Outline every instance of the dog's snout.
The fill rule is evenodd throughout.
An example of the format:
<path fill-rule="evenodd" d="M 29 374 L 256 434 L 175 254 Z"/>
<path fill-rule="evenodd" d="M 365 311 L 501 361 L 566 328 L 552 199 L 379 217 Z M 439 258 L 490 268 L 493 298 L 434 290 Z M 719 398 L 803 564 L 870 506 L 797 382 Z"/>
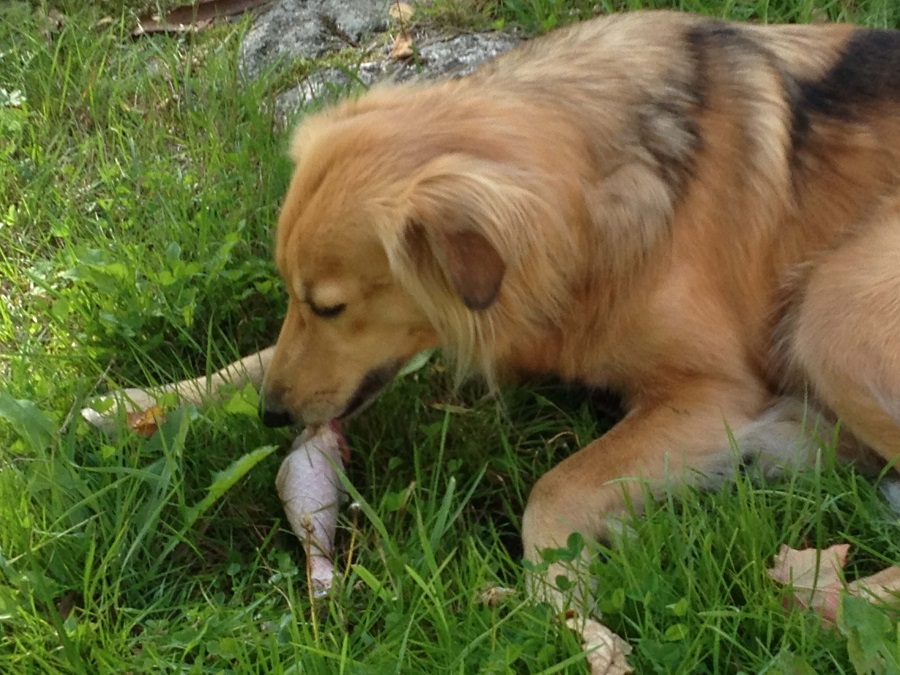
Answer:
<path fill-rule="evenodd" d="M 260 402 L 260 416 L 264 425 L 268 427 L 283 427 L 292 425 L 295 421 L 292 414 L 278 402 L 268 397 L 261 397 Z"/>

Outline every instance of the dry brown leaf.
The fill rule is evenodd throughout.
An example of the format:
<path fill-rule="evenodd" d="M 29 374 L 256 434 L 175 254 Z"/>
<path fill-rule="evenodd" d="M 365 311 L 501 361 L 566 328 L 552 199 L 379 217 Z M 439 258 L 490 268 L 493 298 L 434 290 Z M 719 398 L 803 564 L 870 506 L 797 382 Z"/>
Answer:
<path fill-rule="evenodd" d="M 900 566 L 893 566 L 867 577 L 854 581 L 848 585 L 848 591 L 857 596 L 871 601 L 888 602 L 900 602 Z"/>
<path fill-rule="evenodd" d="M 198 0 L 197 2 L 177 7 L 160 16 L 149 11 L 138 18 L 138 25 L 131 34 L 136 37 L 149 33 L 172 32 L 188 32 L 197 31 L 212 25 L 215 20 L 227 16 L 236 15 L 266 4 L 272 0 Z"/>
<path fill-rule="evenodd" d="M 59 597 L 55 602 L 57 611 L 61 620 L 66 621 L 73 610 L 83 606 L 83 599 L 80 593 L 72 590 L 68 590 Z"/>
<path fill-rule="evenodd" d="M 566 625 L 572 630 L 581 635 L 583 648 L 587 653 L 586 657 L 591 669 L 591 675 L 625 675 L 634 671 L 627 661 L 627 657 L 633 649 L 627 642 L 604 625 L 594 620 L 575 617 L 566 620 Z"/>
<path fill-rule="evenodd" d="M 404 22 L 409 20 L 413 15 L 415 10 L 409 3 L 399 1 L 392 2 L 388 10 L 389 16 L 396 21 Z"/>
<path fill-rule="evenodd" d="M 413 40 L 410 34 L 406 30 L 401 30 L 395 38 L 393 46 L 389 55 L 389 59 L 400 60 L 411 58 L 414 54 Z"/>
<path fill-rule="evenodd" d="M 845 565 L 849 549 L 849 544 L 840 544 L 821 551 L 815 549 L 795 550 L 783 545 L 774 561 L 774 567 L 766 571 L 772 578 L 781 583 L 792 586 L 793 592 L 793 601 L 803 607 L 812 609 L 822 620 L 825 625 L 835 625 L 842 596 L 847 593 L 872 601 L 885 602 L 897 601 L 900 596 L 900 567 L 894 566 L 846 585 L 842 582 L 841 571 Z"/>
<path fill-rule="evenodd" d="M 146 438 L 152 437 L 166 418 L 165 410 L 161 405 L 156 405 L 142 411 L 129 412 L 126 417 L 129 430 L 133 430 L 140 435 Z"/>
<path fill-rule="evenodd" d="M 767 571 L 770 577 L 779 582 L 792 587 L 794 601 L 804 608 L 810 608 L 818 614 L 827 622 L 835 623 L 843 585 L 840 573 L 846 561 L 849 550 L 849 544 L 838 544 L 823 550 L 811 549 L 797 550 L 783 545 L 774 560 L 774 566 Z"/>
<path fill-rule="evenodd" d="M 775 566 L 767 571 L 772 578 L 782 583 L 792 585 L 795 589 L 814 591 L 841 579 L 841 571 L 845 565 L 849 549 L 849 544 L 838 544 L 823 550 L 813 549 L 795 550 L 783 544 L 773 561 Z"/>

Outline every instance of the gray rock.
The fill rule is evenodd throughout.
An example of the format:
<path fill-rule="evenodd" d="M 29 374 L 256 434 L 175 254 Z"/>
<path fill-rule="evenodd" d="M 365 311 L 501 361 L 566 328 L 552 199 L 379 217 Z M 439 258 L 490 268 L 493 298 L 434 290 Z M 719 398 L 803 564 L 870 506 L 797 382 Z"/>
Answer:
<path fill-rule="evenodd" d="M 367 87 L 379 81 L 386 80 L 401 82 L 407 81 L 437 79 L 445 77 L 463 77 L 472 73 L 480 64 L 505 52 L 519 44 L 521 40 L 511 35 L 500 33 L 473 33 L 446 39 L 436 40 L 418 47 L 418 59 L 399 62 L 386 58 L 362 63 L 356 68 L 341 69 L 325 68 L 315 71 L 296 87 L 279 95 L 275 102 L 277 117 L 283 121 L 292 117 L 294 113 L 313 102 L 337 97 L 355 84 Z"/>
<path fill-rule="evenodd" d="M 276 118 L 283 122 L 287 120 L 297 111 L 315 101 L 327 101 L 345 92 L 350 88 L 352 80 L 351 75 L 347 71 L 335 68 L 324 68 L 313 72 L 308 76 L 297 86 L 278 95 L 274 101 Z"/>
<path fill-rule="evenodd" d="M 365 36 L 385 29 L 387 24 L 389 0 L 278 0 L 272 7 L 258 18 L 245 37 L 241 47 L 238 65 L 243 76 L 254 79 L 267 68 L 283 60 L 287 62 L 302 58 L 314 59 L 346 47 L 358 46 Z"/>
<path fill-rule="evenodd" d="M 463 77 L 475 71 L 480 64 L 513 48 L 521 42 L 519 38 L 508 34 L 492 32 L 467 34 L 421 46 L 419 52 L 422 61 L 421 68 L 409 62 L 397 75 L 397 79 L 402 81 L 418 77 L 424 79 L 433 79 L 441 77 Z"/>

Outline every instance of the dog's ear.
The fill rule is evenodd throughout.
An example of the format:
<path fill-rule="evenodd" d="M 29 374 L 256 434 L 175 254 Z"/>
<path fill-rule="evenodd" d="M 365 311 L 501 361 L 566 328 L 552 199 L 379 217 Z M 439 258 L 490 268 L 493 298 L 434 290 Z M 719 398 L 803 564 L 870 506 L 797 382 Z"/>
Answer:
<path fill-rule="evenodd" d="M 483 311 L 493 304 L 500 290 L 507 269 L 505 261 L 490 239 L 491 234 L 499 239 L 504 226 L 502 208 L 503 195 L 499 193 L 488 175 L 475 176 L 466 171 L 442 171 L 432 173 L 416 182 L 408 197 L 410 210 L 406 226 L 405 243 L 417 264 L 427 264 L 421 257 L 428 254 L 422 250 L 424 244 L 455 292 L 469 309 Z"/>
<path fill-rule="evenodd" d="M 497 251 L 484 236 L 475 230 L 457 229 L 452 225 L 447 226 L 430 224 L 426 225 L 419 223 L 420 230 L 428 240 L 432 252 L 455 292 L 470 310 L 486 310 L 495 300 L 499 292 L 506 269 L 504 262 Z"/>

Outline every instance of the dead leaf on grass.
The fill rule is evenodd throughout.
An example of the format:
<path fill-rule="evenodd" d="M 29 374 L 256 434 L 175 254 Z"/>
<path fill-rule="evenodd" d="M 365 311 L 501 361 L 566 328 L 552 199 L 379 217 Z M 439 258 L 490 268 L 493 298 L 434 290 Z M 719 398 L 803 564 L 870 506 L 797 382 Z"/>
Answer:
<path fill-rule="evenodd" d="M 592 619 L 581 619 L 577 617 L 566 619 L 566 625 L 581 636 L 583 649 L 587 652 L 586 657 L 591 669 L 591 675 L 624 675 L 634 672 L 626 658 L 633 649 L 627 642 L 604 625 Z"/>
<path fill-rule="evenodd" d="M 769 576 L 780 583 L 791 586 L 793 593 L 792 601 L 815 612 L 826 626 L 835 624 L 842 597 L 848 593 L 870 601 L 887 602 L 900 598 L 900 567 L 895 566 L 845 585 L 842 579 L 842 572 L 850 548 L 848 544 L 838 544 L 823 550 L 811 549 L 797 550 L 783 545 L 773 561 L 773 568 L 767 570 Z M 788 600 L 786 607 L 793 603 Z"/>
<path fill-rule="evenodd" d="M 900 603 L 900 566 L 893 566 L 867 577 L 854 581 L 848 585 L 848 591 L 852 594 L 871 601 L 892 603 L 896 602 Z"/>
<path fill-rule="evenodd" d="M 830 19 L 826 10 L 820 7 L 814 7 L 810 10 L 810 23 L 828 23 Z"/>
<path fill-rule="evenodd" d="M 794 589 L 794 599 L 800 606 L 812 609 L 824 617 L 835 617 L 842 588 L 841 572 L 845 564 L 849 550 L 849 544 L 838 544 L 823 550 L 811 549 L 797 550 L 783 545 L 774 559 L 774 567 L 766 571 L 775 580 Z"/>
<path fill-rule="evenodd" d="M 156 405 L 142 411 L 129 412 L 126 417 L 128 428 L 142 436 L 149 439 L 155 434 L 161 424 L 165 421 L 166 417 L 165 409 L 161 405 Z"/>
<path fill-rule="evenodd" d="M 161 15 L 149 11 L 138 18 L 138 25 L 131 34 L 135 37 L 150 33 L 178 33 L 198 31 L 211 25 L 218 19 L 243 13 L 250 10 L 268 3 L 272 0 L 199 0 L 191 4 L 179 6 Z"/>
<path fill-rule="evenodd" d="M 413 15 L 415 10 L 409 3 L 399 1 L 392 2 L 388 10 L 389 16 L 393 19 L 400 22 L 407 22 Z"/>
<path fill-rule="evenodd" d="M 415 53 L 413 44 L 413 40 L 410 34 L 406 30 L 401 30 L 395 38 L 393 46 L 389 54 L 389 58 L 395 60 L 403 60 L 411 58 Z"/>
<path fill-rule="evenodd" d="M 513 597 L 516 593 L 514 589 L 502 586 L 488 586 L 480 591 L 476 599 L 476 603 L 485 605 L 489 607 L 496 607 L 500 605 L 509 598 Z"/>

